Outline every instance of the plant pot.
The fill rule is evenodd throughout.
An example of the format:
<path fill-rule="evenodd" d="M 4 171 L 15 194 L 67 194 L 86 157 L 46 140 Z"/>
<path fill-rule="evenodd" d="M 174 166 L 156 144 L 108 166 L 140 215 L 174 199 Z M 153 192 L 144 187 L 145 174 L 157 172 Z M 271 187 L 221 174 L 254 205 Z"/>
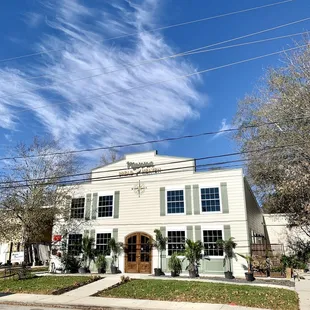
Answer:
<path fill-rule="evenodd" d="M 175 277 L 179 276 L 179 272 L 173 271 L 171 271 L 171 277 Z"/>
<path fill-rule="evenodd" d="M 113 274 L 117 274 L 118 272 L 118 267 L 116 266 L 112 266 L 111 269 L 111 273 Z"/>
<path fill-rule="evenodd" d="M 189 271 L 189 277 L 192 278 L 196 278 L 197 276 L 196 271 Z"/>
<path fill-rule="evenodd" d="M 84 267 L 80 267 L 78 270 L 78 271 L 80 274 L 84 274 L 87 273 L 87 268 Z"/>
<path fill-rule="evenodd" d="M 162 274 L 162 270 L 159 268 L 154 268 L 154 275 L 157 276 L 161 276 Z"/>
<path fill-rule="evenodd" d="M 234 277 L 231 271 L 226 271 L 225 273 L 224 271 L 225 278 L 228 279 L 234 279 Z"/>
<path fill-rule="evenodd" d="M 104 268 L 98 268 L 98 273 L 103 274 L 107 273 L 106 272 L 106 269 Z"/>
<path fill-rule="evenodd" d="M 254 281 L 255 280 L 254 275 L 252 272 L 246 272 L 245 275 L 247 281 Z"/>

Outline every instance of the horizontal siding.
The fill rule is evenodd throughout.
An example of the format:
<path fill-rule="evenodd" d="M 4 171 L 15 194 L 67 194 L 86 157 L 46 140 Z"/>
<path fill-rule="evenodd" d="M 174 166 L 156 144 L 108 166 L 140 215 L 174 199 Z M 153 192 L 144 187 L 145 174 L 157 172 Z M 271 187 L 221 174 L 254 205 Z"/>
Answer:
<path fill-rule="evenodd" d="M 170 173 L 161 173 L 149 175 L 140 175 L 136 177 L 114 179 L 114 180 L 94 182 L 82 185 L 78 189 L 74 194 L 81 196 L 91 193 L 93 199 L 93 193 L 113 193 L 116 191 L 120 191 L 119 204 L 119 218 L 108 218 L 92 220 L 86 223 L 87 229 L 108 229 L 118 228 L 118 239 L 123 242 L 128 234 L 137 231 L 148 233 L 153 236 L 154 229 L 164 226 L 175 227 L 182 227 L 192 225 L 200 225 L 204 227 L 215 225 L 230 225 L 231 229 L 231 236 L 234 237 L 238 245 L 238 251 L 244 253 L 248 250 L 248 238 L 244 199 L 244 190 L 242 169 L 222 170 L 217 170 L 205 172 L 195 172 L 192 168 L 181 172 L 181 171 Z M 194 214 L 194 208 L 193 185 L 209 187 L 220 187 L 220 183 L 226 183 L 229 209 L 229 213 L 218 213 Z M 190 215 L 181 214 L 160 216 L 160 187 L 185 188 L 186 184 L 191 186 L 191 205 L 192 211 Z M 123 160 L 105 167 L 99 168 L 92 171 L 95 172 L 102 172 L 102 176 L 106 176 L 106 170 L 126 168 L 126 161 L 141 162 L 145 162 L 154 161 L 155 167 L 159 167 L 158 164 L 176 161 L 187 160 L 180 158 L 154 155 L 153 151 L 136 155 L 128 156 Z M 139 197 L 132 189 L 140 181 L 146 188 L 144 192 Z M 194 165 L 194 160 L 185 163 L 162 166 L 162 169 L 166 169 Z M 239 261 L 234 263 L 234 271 L 239 274 L 244 272 L 242 267 Z M 153 268 L 157 266 L 157 255 L 155 250 L 153 257 Z M 92 177 L 98 177 L 101 173 L 95 173 Z M 122 266 L 124 259 L 121 258 L 120 265 L 122 271 Z M 204 269 L 208 268 L 208 262 L 206 262 Z M 85 230 L 82 225 L 80 230 Z M 216 263 L 213 265 L 217 266 L 220 264 Z"/>

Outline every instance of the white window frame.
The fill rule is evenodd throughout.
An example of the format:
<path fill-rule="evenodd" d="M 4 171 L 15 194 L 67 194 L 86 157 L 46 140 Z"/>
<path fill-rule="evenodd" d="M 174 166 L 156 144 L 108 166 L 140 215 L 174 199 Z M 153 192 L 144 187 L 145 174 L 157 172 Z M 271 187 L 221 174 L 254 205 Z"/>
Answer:
<path fill-rule="evenodd" d="M 201 229 L 201 239 L 204 247 L 204 236 L 203 232 L 205 231 L 216 230 L 221 230 L 222 232 L 223 241 L 225 237 L 224 234 L 224 225 L 213 225 L 215 226 L 210 225 L 208 226 L 202 226 Z M 211 259 L 223 259 L 225 255 L 224 251 L 222 256 L 207 256 Z M 203 255 L 204 253 L 204 248 L 203 250 Z"/>
<path fill-rule="evenodd" d="M 200 210 L 200 214 L 219 214 L 223 213 L 222 202 L 221 192 L 221 188 L 219 184 L 215 185 L 207 185 L 201 184 L 203 185 L 199 185 L 199 198 Z M 201 189 L 205 189 L 208 188 L 218 188 L 219 190 L 219 195 L 220 207 L 220 211 L 202 211 L 202 202 L 201 193 Z"/>
<path fill-rule="evenodd" d="M 115 201 L 115 197 L 114 192 L 98 192 L 97 205 L 97 207 L 96 218 L 101 220 L 114 218 L 114 213 Z M 112 216 L 106 217 L 99 217 L 99 197 L 103 197 L 101 196 L 113 196 L 112 212 Z"/>
<path fill-rule="evenodd" d="M 71 197 L 70 210 L 70 219 L 74 220 L 85 219 L 86 209 L 86 205 L 87 201 L 86 194 L 82 194 L 84 195 L 79 195 L 73 196 Z M 74 199 L 78 199 L 80 198 L 84 198 L 84 214 L 83 218 L 72 218 L 71 216 L 72 200 Z"/>
<path fill-rule="evenodd" d="M 97 229 L 99 230 L 95 230 L 95 248 L 97 248 L 97 234 L 111 233 L 109 234 L 111 234 L 111 238 L 113 238 L 113 229 Z M 112 252 L 111 250 L 110 255 L 107 255 L 106 258 L 111 258 L 112 256 Z"/>
<path fill-rule="evenodd" d="M 171 227 L 166 227 L 166 236 L 168 239 L 168 232 L 177 231 L 184 231 L 185 233 L 185 243 L 186 245 L 187 233 L 187 227 L 185 226 L 169 226 Z M 170 255 L 168 255 L 168 243 L 167 241 L 166 253 L 167 251 L 166 257 L 169 258 L 172 256 Z M 182 259 L 183 258 L 185 257 L 183 255 L 179 255 L 181 256 L 177 256 Z"/>
<path fill-rule="evenodd" d="M 185 186 L 180 186 L 176 187 L 166 187 L 165 190 L 165 212 L 167 216 L 174 216 L 185 215 L 186 213 L 186 199 Z M 184 203 L 184 212 L 182 213 L 168 213 L 168 198 L 167 200 L 168 191 L 178 191 L 176 190 L 181 190 L 183 191 Z"/>

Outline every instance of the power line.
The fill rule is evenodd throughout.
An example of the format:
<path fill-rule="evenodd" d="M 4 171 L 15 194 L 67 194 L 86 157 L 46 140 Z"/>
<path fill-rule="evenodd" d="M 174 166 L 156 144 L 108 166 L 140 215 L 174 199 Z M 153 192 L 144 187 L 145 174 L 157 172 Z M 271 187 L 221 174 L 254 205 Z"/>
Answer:
<path fill-rule="evenodd" d="M 58 83 L 36 87 L 32 89 L 9 94 L 5 96 L 1 96 L 0 99 L 10 98 L 10 97 L 22 94 L 29 93 L 42 89 L 46 89 L 50 87 L 54 87 L 58 85 L 70 84 L 79 81 L 94 78 L 108 74 L 117 72 L 125 70 L 129 68 L 135 68 L 139 67 L 143 65 L 168 59 L 187 56 L 194 55 L 202 53 L 206 53 L 214 51 L 227 49 L 254 44 L 260 43 L 282 39 L 290 37 L 297 36 L 309 33 L 309 31 L 304 31 L 306 32 L 302 32 L 281 36 L 275 37 L 259 40 L 242 43 L 210 49 L 208 48 L 210 47 L 222 44 L 228 41 L 224 41 L 202 47 L 196 49 L 192 52 L 190 51 L 179 53 L 174 54 L 160 58 L 156 58 L 148 60 L 135 64 L 129 64 L 122 65 L 122 68 L 106 72 L 99 73 L 97 74 L 66 81 L 62 81 Z M 110 67 L 100 68 L 103 70 L 116 66 L 111 66 Z M 91 69 L 88 71 L 95 70 L 99 70 L 99 68 L 95 69 Z M 235 38 L 230 40 L 237 40 L 240 38 Z M 255 34 L 246 35 L 251 36 Z"/>
<path fill-rule="evenodd" d="M 204 136 L 217 134 L 224 133 L 253 128 L 256 128 L 268 125 L 272 125 L 280 123 L 279 121 L 274 121 L 272 122 L 268 122 L 252 125 L 240 126 L 240 127 L 214 131 L 205 132 L 196 134 L 179 136 L 177 137 L 170 137 L 161 139 L 138 142 L 128 144 L 124 144 L 105 147 L 92 148 L 76 150 L 49 153 L 33 155 L 26 156 L 22 156 L 8 157 L 0 158 L 0 161 L 5 160 L 12 160 L 30 158 L 35 158 L 49 156 L 57 155 L 74 154 L 85 152 L 89 152 L 101 150 L 105 150 L 122 148 L 126 147 L 139 146 L 147 144 L 166 142 L 199 137 Z M 305 120 L 310 118 L 310 117 L 301 117 L 288 119 L 287 121 Z"/>
<path fill-rule="evenodd" d="M 237 11 L 232 12 L 204 18 L 176 24 L 160 27 L 149 30 L 142 31 L 138 32 L 130 33 L 105 39 L 104 40 L 99 43 L 101 43 L 112 40 L 114 40 L 131 36 L 135 36 L 141 33 L 155 32 L 156 31 L 163 30 L 175 27 L 178 27 L 201 22 L 214 19 L 247 12 L 264 8 L 292 2 L 294 0 L 285 0 L 287 1 L 282 1 L 270 4 L 265 5 Z M 21 59 L 29 57 L 37 56 L 54 52 L 57 52 L 65 50 L 64 48 L 60 49 L 53 49 L 45 51 L 37 52 L 9 58 L 4 59 L 0 60 L 0 63 Z M 86 44 L 90 46 L 92 45 L 90 44 Z"/>
<path fill-rule="evenodd" d="M 289 145 L 284 145 L 273 147 L 265 147 L 260 149 L 231 153 L 195 158 L 157 164 L 156 167 L 164 165 L 171 165 L 177 163 L 182 163 L 190 161 L 198 161 L 202 160 L 220 158 L 252 153 L 263 152 L 267 152 L 285 148 L 289 147 L 293 147 L 299 145 L 303 145 L 306 143 L 297 143 Z M 37 184 L 38 186 L 72 184 L 77 182 L 88 181 L 95 181 L 112 180 L 125 179 L 129 177 L 142 176 L 140 175 L 130 175 L 126 176 L 114 175 L 103 177 L 96 177 L 68 180 L 59 181 L 53 182 L 46 182 L 43 184 Z M 160 174 L 163 174 L 162 171 L 171 171 L 184 169 L 201 167 L 218 165 L 222 164 L 233 163 L 237 162 L 248 161 L 248 159 L 240 159 L 238 160 L 228 161 L 196 165 L 196 164 L 189 166 L 184 166 L 166 169 L 161 171 Z M 7 184 L 29 182 L 44 180 L 49 179 L 53 179 L 53 177 L 48 178 L 44 178 L 23 180 L 10 181 L 4 182 L 0 182 L 0 184 Z M 92 172 L 91 174 L 100 173 L 118 172 L 123 171 L 129 169 L 123 168 L 115 169 L 103 171 L 96 172 Z M 74 174 L 65 176 L 61 176 L 58 178 L 72 177 L 85 175 L 89 175 L 91 173 L 86 173 Z M 4 187 L 1 188 L 4 189 L 19 187 L 24 187 L 28 185 L 16 185 L 18 186 Z"/>
<path fill-rule="evenodd" d="M 282 51 L 275 52 L 239 61 L 220 66 L 198 71 L 184 75 L 176 76 L 175 78 L 144 84 L 137 86 L 125 89 L 123 89 L 116 91 L 105 93 L 98 95 L 86 97 L 84 99 L 100 98 L 106 96 L 118 94 L 123 92 L 128 91 L 144 88 L 148 86 L 152 86 L 157 85 L 164 83 L 170 82 L 175 80 L 184 79 L 188 78 L 192 76 L 201 74 L 213 71 L 232 66 L 252 61 L 275 55 L 294 50 L 307 46 L 307 44 L 296 47 L 282 50 Z M 41 106 L 20 110 L 18 111 L 20 112 L 25 111 L 31 109 L 29 110 L 34 110 L 43 108 L 49 105 L 43 105 L 45 106 Z M 51 102 L 57 104 L 75 103 L 72 101 L 57 101 L 55 102 Z"/>

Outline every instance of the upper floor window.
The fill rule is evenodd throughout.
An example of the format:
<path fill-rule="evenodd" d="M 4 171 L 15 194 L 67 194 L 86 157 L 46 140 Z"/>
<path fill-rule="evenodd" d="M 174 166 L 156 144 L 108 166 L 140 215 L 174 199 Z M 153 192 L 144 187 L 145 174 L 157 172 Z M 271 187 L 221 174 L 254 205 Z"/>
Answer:
<path fill-rule="evenodd" d="M 222 230 L 203 230 L 203 238 L 204 250 L 204 254 L 208 256 L 223 256 L 223 249 L 218 246 L 217 244 L 217 240 L 221 240 L 223 239 L 223 235 Z"/>
<path fill-rule="evenodd" d="M 185 248 L 185 231 L 168 231 L 167 235 L 168 237 L 168 256 L 171 256 L 174 252 L 181 253 Z"/>
<path fill-rule="evenodd" d="M 109 195 L 107 196 L 99 196 L 98 213 L 98 217 L 112 217 L 113 213 L 113 195 Z"/>
<path fill-rule="evenodd" d="M 73 198 L 71 204 L 71 218 L 84 218 L 84 212 L 85 198 Z"/>
<path fill-rule="evenodd" d="M 167 191 L 167 213 L 170 214 L 180 213 L 184 213 L 184 191 L 182 190 L 169 190 L 171 191 Z"/>
<path fill-rule="evenodd" d="M 96 250 L 102 254 L 108 256 L 109 256 L 111 251 L 109 246 L 109 242 L 111 238 L 111 233 L 97 233 L 96 240 Z"/>
<path fill-rule="evenodd" d="M 68 254 L 76 256 L 80 255 L 80 254 L 82 251 L 82 234 L 69 234 L 68 243 Z"/>
<path fill-rule="evenodd" d="M 201 188 L 201 198 L 202 212 L 219 212 L 221 208 L 220 207 L 220 203 L 219 188 L 217 187 L 213 188 Z"/>

